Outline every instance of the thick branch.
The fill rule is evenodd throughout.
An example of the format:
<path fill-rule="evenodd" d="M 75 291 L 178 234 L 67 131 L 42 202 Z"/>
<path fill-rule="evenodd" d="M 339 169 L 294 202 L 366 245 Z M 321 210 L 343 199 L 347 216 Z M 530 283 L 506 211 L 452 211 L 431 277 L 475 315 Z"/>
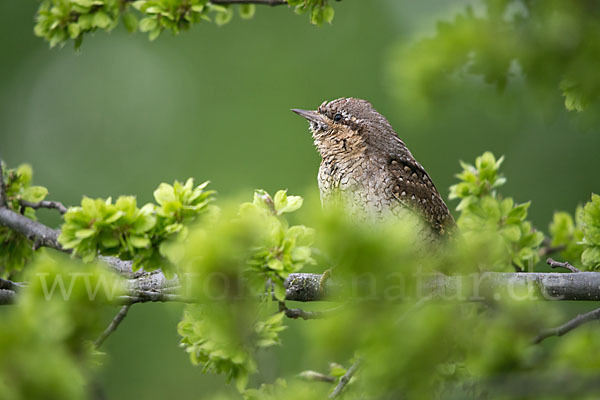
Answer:
<path fill-rule="evenodd" d="M 600 273 L 596 272 L 561 273 L 527 273 L 523 272 L 515 273 L 484 272 L 462 276 L 454 276 L 438 275 L 423 278 L 423 296 L 433 295 L 450 300 L 475 301 L 489 299 L 499 300 L 504 296 L 511 296 L 516 299 L 523 298 L 523 288 L 536 299 L 543 300 L 563 300 L 600 301 Z"/>
<path fill-rule="evenodd" d="M 321 288 L 322 282 L 322 274 L 305 274 L 299 273 L 297 274 L 290 274 L 284 284 L 286 291 L 286 300 L 304 302 L 321 300 L 329 294 L 333 290 L 332 287 L 331 280 L 327 280 L 325 284 L 325 288 Z"/>
<path fill-rule="evenodd" d="M 561 336 L 569 332 L 574 329 L 583 324 L 591 321 L 600 319 L 600 308 L 599 308 L 584 314 L 581 314 L 571 320 L 560 326 L 542 331 L 534 340 L 533 342 L 537 344 L 549 337 L 554 336 Z"/>
<path fill-rule="evenodd" d="M 15 302 L 16 298 L 17 295 L 15 291 L 6 289 L 0 289 L 0 305 L 3 305 L 12 304 Z"/>
<path fill-rule="evenodd" d="M 37 243 L 41 246 L 48 247 L 63 251 L 68 252 L 61 247 L 57 240 L 59 233 L 59 231 L 48 227 L 36 221 L 30 219 L 5 207 L 0 207 L 0 225 L 4 225 L 17 232 L 23 235 L 33 242 Z"/>
<path fill-rule="evenodd" d="M 501 292 L 518 293 L 521 288 L 538 290 L 542 299 L 563 300 L 600 301 L 600 272 L 559 273 L 500 273 L 486 272 L 466 276 L 457 276 L 435 275 L 422 277 L 420 284 L 423 289 L 420 297 L 433 296 L 465 301 L 472 300 L 497 299 Z M 113 257 L 100 256 L 99 259 L 109 265 L 111 269 L 130 278 L 129 283 L 130 294 L 121 300 L 125 302 L 168 301 L 187 301 L 191 299 L 175 294 L 180 284 L 177 278 L 168 280 L 161 271 L 148 272 L 140 271 L 133 273 L 130 262 Z M 339 284 L 328 278 L 323 286 L 322 274 L 289 274 L 285 282 L 286 300 L 305 302 L 339 298 Z M 22 234 L 39 245 L 70 253 L 57 242 L 59 231 L 32 220 L 5 207 L 0 207 L 0 224 L 8 227 Z M 0 298 L 0 304 L 10 303 L 14 298 L 14 291 L 9 291 Z M 466 289 L 469 297 L 463 298 Z"/>

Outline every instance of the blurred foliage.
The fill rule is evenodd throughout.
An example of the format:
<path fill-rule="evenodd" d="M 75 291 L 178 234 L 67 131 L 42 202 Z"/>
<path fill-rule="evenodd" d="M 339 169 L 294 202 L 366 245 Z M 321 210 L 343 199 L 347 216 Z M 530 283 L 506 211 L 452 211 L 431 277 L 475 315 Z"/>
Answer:
<path fill-rule="evenodd" d="M 135 196 L 120 196 L 113 205 L 112 199 L 92 199 L 84 197 L 79 207 L 70 207 L 64 218 L 64 223 L 58 240 L 65 249 L 73 249 L 73 255 L 81 257 L 86 262 L 93 260 L 99 252 L 105 255 L 114 255 L 127 260 L 133 260 L 134 271 L 142 267 L 147 271 L 162 268 L 165 273 L 172 273 L 172 268 L 163 255 L 162 245 L 167 241 L 179 235 L 184 237 L 187 233 L 185 226 L 207 211 L 213 198 L 214 191 L 205 191 L 208 181 L 194 188 L 194 181 L 190 178 L 183 184 L 177 181 L 172 185 L 162 183 L 154 192 L 154 197 L 157 204 L 149 203 L 138 209 Z"/>
<path fill-rule="evenodd" d="M 457 237 L 445 243 L 419 242 L 420 222 L 373 223 L 353 221 L 342 210 L 330 209 L 303 215 L 316 229 L 290 224 L 287 219 L 303 206 L 303 199 L 280 190 L 274 196 L 257 189 L 252 202 L 222 207 L 209 206 L 213 192 L 205 190 L 207 183 L 194 187 L 193 180 L 160 185 L 154 193 L 155 202 L 138 209 L 134 196 L 122 196 L 116 201 L 84 198 L 80 207 L 71 207 L 65 216 L 61 241 L 85 261 L 92 261 L 97 254 L 111 254 L 130 259 L 147 268 L 163 268 L 180 277 L 180 294 L 197 302 L 187 306 L 177 329 L 192 364 L 201 366 L 203 371 L 226 375 L 245 399 L 307 398 L 329 390 L 318 382 L 300 382 L 292 376 L 285 377 L 295 389 L 290 392 L 284 379 L 258 389 L 248 388 L 251 376 L 260 371 L 256 353 L 283 343 L 281 333 L 285 328 L 285 277 L 319 261 L 318 268 L 334 267 L 326 275 L 340 286 L 334 308 L 323 320 L 314 321 L 302 331 L 312 345 L 307 350 L 321 360 L 362 362 L 358 374 L 347 385 L 345 398 L 433 398 L 494 399 L 508 387 L 524 399 L 539 399 L 537 391 L 518 390 L 518 380 L 527 375 L 533 379 L 567 370 L 581 378 L 598 363 L 587 354 L 600 351 L 600 341 L 586 331 L 561 338 L 559 346 L 534 346 L 533 339 L 543 327 L 555 325 L 565 317 L 559 308 L 538 301 L 542 295 L 529 287 L 509 287 L 489 293 L 480 280 L 434 298 L 423 293 L 423 280 L 441 272 L 468 277 L 472 271 L 508 270 L 514 265 L 521 267 L 535 263 L 544 236 L 526 220 L 529 203 L 515 205 L 512 198 L 502 198 L 496 190 L 506 182 L 499 169 L 503 161 L 487 151 L 471 165 L 463 162 L 458 184 L 451 187 L 451 197 L 460 199 Z M 12 399 L 28 398 L 56 380 L 56 398 L 82 398 L 94 355 L 87 340 L 99 331 L 98 314 L 103 304 L 114 302 L 124 290 L 120 280 L 100 265 L 87 264 L 42 251 L 27 270 L 28 285 L 6 323 L 21 328 L 23 335 L 0 335 L 9 354 L 0 376 L 0 385 L 9 385 L 13 362 L 26 378 L 7 390 Z M 600 222 L 600 196 L 592 194 L 592 200 L 578 209 L 576 223 L 568 213 L 557 213 L 551 226 L 552 245 L 561 246 L 565 254 L 581 254 L 581 264 L 591 269 L 596 268 Z M 11 203 L 19 192 L 47 192 L 30 187 L 31 168 L 7 171 Z M 52 347 L 41 367 L 15 361 L 17 357 L 27 361 L 40 346 Z M 336 363 L 329 371 L 333 384 L 348 370 Z M 65 371 L 78 370 L 73 380 L 55 371 L 55 363 Z M 155 264 L 138 261 L 155 253 L 159 255 Z M 54 334 L 42 338 L 40 321 Z M 483 294 L 490 302 L 471 302 Z"/>
<path fill-rule="evenodd" d="M 212 305 L 201 306 L 191 305 L 186 308 L 183 320 L 178 325 L 178 332 L 182 337 L 181 344 L 190 355 L 191 362 L 195 365 L 202 365 L 204 372 L 223 373 L 227 375 L 227 381 L 234 379 L 239 392 L 243 392 L 247 385 L 250 374 L 257 373 L 257 366 L 252 354 L 256 349 L 266 348 L 280 343 L 279 334 L 285 327 L 282 322 L 285 313 L 278 313 L 265 317 L 255 322 L 251 329 L 245 329 L 238 319 L 231 318 L 231 309 Z M 246 312 L 251 310 L 245 308 Z"/>
<path fill-rule="evenodd" d="M 249 272 L 268 280 L 273 284 L 274 294 L 278 300 L 283 301 L 285 297 L 285 289 L 283 283 L 290 273 L 299 272 L 307 264 L 315 264 L 311 256 L 311 246 L 314 240 L 314 230 L 301 225 L 290 226 L 282 214 L 294 212 L 302 206 L 303 200 L 298 196 L 287 196 L 286 191 L 281 190 L 277 192 L 273 198 L 267 193 L 261 190 L 255 193 L 253 203 L 243 203 L 240 207 L 240 217 L 252 221 L 252 223 L 262 227 L 259 242 L 254 249 L 252 257 L 248 262 Z"/>
<path fill-rule="evenodd" d="M 556 212 L 550 227 L 550 232 L 552 236 L 552 240 L 551 245 L 563 248 L 561 252 L 563 257 L 576 265 L 581 265 L 587 270 L 596 270 L 600 269 L 600 196 L 596 194 L 592 194 L 591 200 L 582 207 L 577 207 L 575 214 L 575 222 L 571 215 L 565 212 Z"/>
<path fill-rule="evenodd" d="M 489 304 L 467 304 L 450 301 L 417 303 L 418 272 L 468 273 L 475 269 L 509 271 L 512 263 L 528 265 L 536 260 L 540 235 L 527 220 L 530 203 L 519 204 L 496 193 L 502 182 L 497 159 L 487 153 L 470 166 L 465 164 L 452 193 L 461 200 L 459 222 L 465 233 L 444 248 L 422 250 L 412 242 L 410 229 L 402 226 L 377 227 L 356 225 L 338 215 L 315 216 L 310 225 L 316 227 L 315 244 L 321 251 L 314 251 L 308 228 L 296 229 L 266 202 L 254 202 L 244 222 L 236 209 L 204 214 L 185 239 L 165 242 L 158 253 L 165 266 L 174 261 L 193 281 L 183 289 L 201 297 L 201 305 L 189 307 L 179 327 L 183 343 L 192 360 L 213 372 L 225 372 L 243 388 L 246 374 L 260 367 L 253 354 L 261 344 L 278 344 L 284 321 L 269 325 L 268 320 L 282 316 L 259 295 L 270 283 L 319 259 L 319 270 L 334 265 L 333 278 L 347 283 L 367 281 L 367 285 L 350 286 L 346 302 L 327 320 L 306 322 L 300 329 L 302 339 L 309 339 L 310 346 L 299 348 L 287 343 L 294 362 L 306 362 L 306 355 L 320 367 L 332 360 L 348 363 L 357 348 L 365 362 L 344 393 L 346 398 L 446 398 L 574 398 L 566 392 L 577 380 L 567 380 L 564 385 L 554 385 L 562 377 L 597 372 L 598 334 L 587 325 L 557 340 L 549 338 L 543 346 L 532 346 L 531 340 L 541 328 L 562 323 L 568 315 L 555 304 L 508 299 L 508 293 L 498 293 L 502 300 Z M 397 84 L 393 92 L 409 101 L 408 114 L 427 106 L 436 95 L 453 83 L 456 75 L 475 75 L 500 89 L 524 76 L 538 96 L 534 109 L 543 108 L 562 92 L 568 109 L 580 110 L 597 99 L 597 78 L 595 73 L 597 9 L 589 2 L 486 1 L 484 9 L 476 7 L 450 22 L 440 23 L 437 35 L 409 47 L 403 40 L 395 54 L 392 72 Z M 14 398 L 82 398 L 86 369 L 72 360 L 69 342 L 82 343 L 84 337 L 43 335 L 47 329 L 61 331 L 51 322 L 28 325 L 22 322 L 19 312 L 7 311 L 0 342 L 4 356 L 0 388 Z M 120 16 L 128 29 L 148 32 L 152 39 L 166 29 L 177 33 L 208 15 L 218 23 L 227 22 L 233 16 L 233 8 L 199 10 L 174 8 L 175 2 L 155 1 L 144 10 L 110 1 L 42 1 L 35 32 L 55 46 L 73 38 L 77 47 L 88 32 L 113 29 Z M 587 206 L 578 208 L 573 219 L 568 213 L 556 213 L 550 228 L 552 246 L 565 246 L 560 256 L 579 265 L 584 249 L 588 268 L 596 267 L 598 220 L 597 196 Z M 296 382 L 291 374 L 283 380 L 243 392 L 246 399 L 299 399 L 324 397 L 331 385 L 313 382 Z M 323 1 L 289 3 L 310 14 L 312 22 L 329 21 L 334 12 Z M 337 80 L 326 74 L 314 84 L 344 82 L 335 90 L 348 90 L 350 77 L 339 70 Z M 89 308 L 81 321 L 69 316 L 67 326 L 89 327 L 98 310 Z M 337 55 L 327 39 L 324 51 L 310 41 L 309 55 L 330 62 L 320 51 Z M 130 197 L 122 211 L 136 221 L 140 210 Z M 533 394 L 538 373 L 553 391 Z M 471 124 L 493 130 L 489 121 L 465 114 Z M 13 379 L 12 364 L 17 365 L 33 383 Z M 52 307 L 38 303 L 34 320 Z M 563 135 L 557 135 L 561 151 L 576 141 L 565 141 Z M 253 7 L 240 7 L 241 16 L 250 17 L 254 12 Z M 452 129 L 447 129 L 453 144 L 459 124 Z M 520 137 L 519 141 L 529 153 L 531 143 Z M 515 118 L 495 110 L 499 120 Z M 520 190 L 538 190 L 529 181 Z M 217 399 L 240 398 L 235 395 L 221 394 Z M 439 114 L 429 116 L 446 127 Z M 19 262 L 27 262 L 26 255 L 17 253 Z M 130 246 L 126 243 L 120 256 L 126 256 Z M 479 133 L 490 147 L 492 138 Z M 578 183 L 591 180 L 580 173 Z M 461 152 L 474 151 L 464 143 Z M 372 17 L 370 24 L 386 22 Z M 366 60 L 355 62 L 365 70 Z M 153 235 L 146 230 L 143 234 L 152 241 Z M 0 256 L 10 254 L 3 245 Z M 88 303 L 79 299 L 69 306 Z M 519 165 L 519 172 L 532 170 Z M 267 195 L 258 191 L 259 200 Z"/>
<path fill-rule="evenodd" d="M 100 359 L 91 342 L 103 327 L 100 314 L 104 304 L 124 293 L 120 279 L 103 266 L 91 264 L 83 265 L 78 261 L 70 260 L 66 255 L 43 253 L 37 255 L 27 270 L 26 278 L 30 285 L 20 292 L 17 304 L 2 312 L 0 316 L 2 331 L 0 338 L 0 350 L 2 354 L 0 361 L 0 387 L 2 391 L 2 398 L 8 400 L 43 399 L 81 399 L 89 396 L 87 383 L 91 378 Z"/>
<path fill-rule="evenodd" d="M 600 195 L 592 194 L 592 198 L 583 208 L 579 215 L 584 236 L 582 242 L 584 246 L 584 250 L 582 254 L 582 264 L 592 270 L 597 270 L 600 266 Z"/>
<path fill-rule="evenodd" d="M 312 263 L 311 253 L 312 231 L 304 226 L 289 226 L 284 214 L 294 212 L 302 206 L 302 199 L 297 196 L 288 196 L 285 191 L 278 191 L 274 197 L 261 190 L 257 190 L 252 203 L 243 203 L 237 211 L 225 209 L 215 216 L 203 220 L 201 224 L 191 230 L 188 241 L 172 242 L 167 252 L 180 268 L 178 274 L 183 281 L 183 292 L 199 299 L 202 304 L 187 307 L 185 315 L 178 329 L 193 364 L 203 364 L 203 370 L 227 374 L 228 379 L 235 379 L 237 388 L 241 391 L 245 389 L 250 374 L 255 373 L 257 369 L 253 354 L 257 349 L 266 348 L 280 343 L 279 332 L 285 328 L 282 324 L 283 312 L 273 314 L 272 292 L 281 302 L 285 297 L 284 279 L 292 272 L 300 271 L 306 263 Z"/>
<path fill-rule="evenodd" d="M 476 159 L 475 166 L 461 162 L 463 170 L 457 177 L 462 181 L 450 188 L 450 199 L 461 199 L 456 209 L 461 212 L 457 222 L 462 234 L 468 236 L 478 236 L 482 234 L 496 234 L 499 241 L 503 243 L 506 250 L 506 256 L 498 263 L 497 270 L 502 271 L 511 271 L 515 265 L 520 270 L 527 269 L 532 270 L 539 260 L 539 247 L 545 237 L 542 233 L 534 230 L 531 223 L 526 220 L 530 202 L 516 205 L 514 200 L 510 197 L 504 198 L 497 193 L 496 189 L 505 183 L 506 179 L 498 173 L 504 157 L 496 160 L 492 153 L 487 152 Z"/>
<path fill-rule="evenodd" d="M 562 249 L 560 253 L 562 257 L 575 265 L 580 266 L 581 259 L 581 255 L 583 251 L 582 245 L 583 235 L 579 222 L 575 223 L 573 218 L 568 212 L 555 212 L 549 227 L 549 231 L 552 239 L 550 245 L 558 249 Z M 582 210 L 579 206 L 574 214 L 580 217 Z"/>
<path fill-rule="evenodd" d="M 217 25 L 223 25 L 231 21 L 235 11 L 232 5 L 214 3 L 209 0 L 48 0 L 43 0 L 37 12 L 34 33 L 48 41 L 51 47 L 64 44 L 70 39 L 74 41 L 75 48 L 79 48 L 85 35 L 96 30 L 110 31 L 116 27 L 120 17 L 129 32 L 147 32 L 150 40 L 155 40 L 165 29 L 175 34 L 203 21 L 208 22 L 214 21 Z M 287 4 L 300 14 L 309 12 L 311 24 L 320 25 L 324 22 L 332 23 L 335 11 L 328 4 L 328 0 L 289 0 Z M 241 17 L 245 19 L 253 18 L 255 11 L 255 4 L 240 4 L 238 10 Z"/>
<path fill-rule="evenodd" d="M 291 400 L 299 400 L 317 398 L 324 398 L 326 394 L 322 387 L 312 387 L 303 382 L 295 381 L 291 384 L 288 384 L 287 380 L 279 379 L 272 384 L 264 384 L 258 389 L 249 389 L 244 394 L 244 400 L 275 400 L 284 398 Z"/>
<path fill-rule="evenodd" d="M 29 207 L 21 207 L 20 200 L 31 202 L 43 201 L 49 191 L 44 187 L 31 185 L 33 172 L 30 165 L 24 164 L 15 169 L 7 169 L 4 163 L 2 163 L 3 180 L 5 187 L 6 200 L 8 208 L 21 213 L 30 218 L 36 221 L 35 210 Z M 21 270 L 27 261 L 31 260 L 33 252 L 32 248 L 33 244 L 29 239 L 5 226 L 0 226 L 0 241 L 2 248 L 0 252 L 0 277 L 8 277 L 13 272 Z"/>
<path fill-rule="evenodd" d="M 436 34 L 410 45 L 401 45 L 394 52 L 391 72 L 396 82 L 397 93 L 404 101 L 422 109 L 449 84 L 448 76 L 477 77 L 501 91 L 511 82 L 523 77 L 530 84 L 537 96 L 538 107 L 549 107 L 554 96 L 563 95 L 565 107 L 569 110 L 583 111 L 590 103 L 597 103 L 600 96 L 600 79 L 590 66 L 598 63 L 600 55 L 600 42 L 596 39 L 600 33 L 600 12 L 594 0 L 561 1 L 557 0 L 540 1 L 534 0 L 485 0 L 468 6 L 450 21 L 438 21 Z"/>

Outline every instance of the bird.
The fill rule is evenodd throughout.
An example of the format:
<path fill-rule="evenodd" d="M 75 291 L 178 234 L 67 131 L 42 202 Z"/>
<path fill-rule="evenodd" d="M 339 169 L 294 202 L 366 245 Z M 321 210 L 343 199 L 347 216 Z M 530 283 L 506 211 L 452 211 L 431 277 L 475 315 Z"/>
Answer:
<path fill-rule="evenodd" d="M 291 109 L 297 114 L 308 120 L 315 146 L 322 159 L 318 174 L 318 183 L 322 205 L 326 208 L 342 205 L 354 219 L 374 221 L 393 218 L 402 219 L 408 214 L 416 215 L 424 221 L 425 232 L 421 232 L 421 236 L 432 241 L 451 236 L 455 226 L 455 221 L 428 173 L 416 159 L 385 117 L 378 113 L 369 101 L 351 97 L 325 101 L 315 110 Z"/>

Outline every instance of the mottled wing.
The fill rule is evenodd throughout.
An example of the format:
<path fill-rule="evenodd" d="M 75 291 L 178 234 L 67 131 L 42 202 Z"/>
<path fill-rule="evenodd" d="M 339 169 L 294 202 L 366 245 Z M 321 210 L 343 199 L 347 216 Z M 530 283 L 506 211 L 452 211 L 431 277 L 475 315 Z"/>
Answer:
<path fill-rule="evenodd" d="M 429 176 L 423 167 L 413 158 L 409 156 L 400 156 L 391 159 L 389 166 L 389 170 L 392 176 L 394 183 L 391 190 L 394 197 L 404 205 L 414 210 L 423 217 L 423 219 L 429 223 L 433 229 L 441 235 L 448 235 L 456 224 L 446 205 Z"/>

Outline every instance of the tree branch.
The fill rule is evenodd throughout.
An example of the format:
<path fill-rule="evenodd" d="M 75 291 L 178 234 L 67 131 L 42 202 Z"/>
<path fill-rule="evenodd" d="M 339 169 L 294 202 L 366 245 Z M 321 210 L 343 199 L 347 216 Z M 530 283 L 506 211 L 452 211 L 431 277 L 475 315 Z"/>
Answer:
<path fill-rule="evenodd" d="M 58 210 L 61 214 L 65 214 L 67 212 L 67 208 L 61 203 L 57 201 L 51 201 L 45 200 L 38 202 L 31 202 L 20 199 L 19 202 L 21 206 L 20 212 L 23 213 L 24 209 L 27 207 L 34 209 L 45 208 L 54 209 Z"/>
<path fill-rule="evenodd" d="M 320 373 L 316 371 L 308 370 L 302 372 L 297 376 L 300 378 L 307 381 L 314 381 L 321 382 L 334 383 L 336 380 L 336 378 L 332 376 Z"/>
<path fill-rule="evenodd" d="M 126 305 L 122 306 L 120 310 L 113 319 L 109 325 L 102 334 L 98 337 L 94 343 L 94 347 L 99 348 L 108 337 L 108 336 L 114 332 L 126 316 L 131 305 L 130 303 Z"/>
<path fill-rule="evenodd" d="M 3 305 L 14 304 L 14 303 L 16 299 L 16 292 L 12 290 L 4 289 L 0 289 L 0 305 Z"/>
<path fill-rule="evenodd" d="M 333 392 L 329 396 L 330 400 L 338 397 L 344 389 L 358 369 L 360 365 L 360 359 L 357 359 L 354 363 L 346 372 L 341 378 Z"/>
<path fill-rule="evenodd" d="M 561 336 L 567 333 L 583 324 L 591 321 L 600 319 L 600 308 L 594 310 L 584 314 L 579 314 L 574 318 L 564 324 L 557 327 L 545 330 L 540 333 L 533 341 L 534 344 L 537 344 L 541 342 L 545 339 L 552 336 Z"/>
<path fill-rule="evenodd" d="M 551 258 L 547 258 L 546 263 L 553 268 L 563 268 L 568 270 L 573 273 L 577 273 L 582 272 L 582 271 L 567 262 L 559 262 Z"/>
<path fill-rule="evenodd" d="M 451 298 L 457 300 L 473 300 L 496 299 L 498 292 L 523 288 L 534 289 L 540 292 L 545 300 L 559 300 L 600 301 L 600 272 L 554 273 L 506 273 L 484 272 L 465 276 L 448 276 L 440 274 L 427 276 L 420 283 L 422 290 L 421 297 L 433 295 L 444 298 Z M 146 272 L 142 270 L 133 273 L 131 262 L 114 257 L 99 256 L 98 259 L 120 274 L 129 278 L 128 285 L 130 293 L 120 300 L 125 303 L 130 303 L 154 301 L 191 301 L 195 300 L 174 293 L 180 285 L 178 278 L 167 279 L 161 271 Z M 339 284 L 332 279 L 326 279 L 325 284 L 321 287 L 323 280 L 320 274 L 297 273 L 289 275 L 284 284 L 286 291 L 286 300 L 305 302 L 339 298 Z M 0 224 L 8 227 L 22 234 L 39 245 L 68 253 L 58 242 L 59 231 L 28 218 L 5 207 L 0 207 Z M 0 304 L 9 304 L 14 301 L 15 291 L 10 291 L 0 296 Z M 459 298 L 465 288 L 471 288 L 471 297 Z"/>
<path fill-rule="evenodd" d="M 36 221 L 30 219 L 5 207 L 0 207 L 0 225 L 3 225 L 23 235 L 33 242 L 37 242 L 42 246 L 56 249 L 68 253 L 68 251 L 62 248 L 57 240 L 59 233 L 59 231 L 48 227 Z"/>
<path fill-rule="evenodd" d="M 314 319 L 320 319 L 324 318 L 328 315 L 333 313 L 340 307 L 336 307 L 332 309 L 323 311 L 306 311 L 302 309 L 298 308 L 292 309 L 287 308 L 285 302 L 279 301 L 279 310 L 280 312 L 284 311 L 287 318 L 296 319 L 300 318 L 305 320 Z"/>
<path fill-rule="evenodd" d="M 21 283 L 17 283 L 9 280 L 0 278 L 0 289 L 10 290 L 15 291 L 24 286 L 26 286 L 25 285 Z"/>

